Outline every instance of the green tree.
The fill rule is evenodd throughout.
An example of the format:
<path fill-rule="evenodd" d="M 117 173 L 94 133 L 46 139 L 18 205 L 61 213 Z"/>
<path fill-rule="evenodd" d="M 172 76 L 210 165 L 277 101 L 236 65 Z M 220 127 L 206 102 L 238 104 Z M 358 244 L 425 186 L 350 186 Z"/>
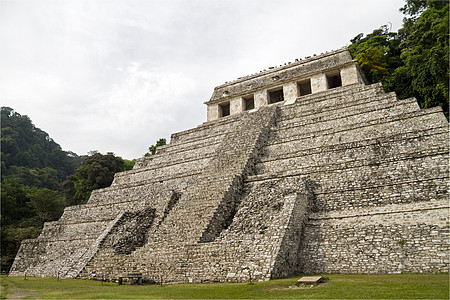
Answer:
<path fill-rule="evenodd" d="M 155 145 L 151 145 L 149 148 L 149 152 L 145 153 L 145 157 L 146 156 L 154 155 L 156 153 L 157 147 L 161 146 L 166 145 L 166 139 L 164 138 L 160 138 L 156 143 Z"/>
<path fill-rule="evenodd" d="M 43 188 L 32 187 L 28 188 L 27 195 L 30 200 L 30 203 L 33 209 L 35 214 L 38 218 L 42 226 L 44 222 L 56 220 L 60 218 L 66 205 L 65 200 L 61 192 Z"/>
<path fill-rule="evenodd" d="M 132 161 L 125 162 L 121 157 L 116 157 L 112 152 L 105 155 L 99 153 L 95 153 L 85 159 L 73 175 L 68 176 L 62 185 L 65 197 L 69 204 L 72 205 L 86 203 L 90 196 L 92 190 L 110 186 L 113 180 L 115 173 L 123 171 L 130 170 L 135 163 Z"/>
<path fill-rule="evenodd" d="M 93 189 L 109 186 L 115 173 L 133 168 L 134 161 L 125 161 L 111 153 L 104 155 L 98 153 L 86 158 L 71 152 L 66 152 L 43 131 L 35 127 L 28 116 L 23 116 L 8 107 L 1 107 L 1 114 L 1 240 L 1 262 L 2 270 L 9 270 L 23 238 L 34 238 L 41 232 L 44 222 L 57 220 L 63 212 L 64 208 L 67 204 L 79 204 L 85 202 Z M 60 185 L 64 181 L 64 190 Z M 68 202 L 63 195 L 67 195 Z"/>
<path fill-rule="evenodd" d="M 424 10 L 415 23 L 408 23 L 408 28 L 406 29 L 409 33 L 402 45 L 402 52 L 401 57 L 405 64 L 405 68 L 393 73 L 392 82 L 389 88 L 395 89 L 399 84 L 399 77 L 407 73 L 410 78 L 410 96 L 415 96 L 420 102 L 421 108 L 427 108 L 437 106 L 441 106 L 448 117 L 449 77 L 449 4 L 438 10 L 434 6 Z M 431 3 L 436 4 L 432 0 Z"/>
<path fill-rule="evenodd" d="M 1 212 L 2 226 L 6 225 L 10 225 L 17 224 L 23 219 L 27 218 L 31 218 L 35 216 L 34 209 L 28 204 L 30 200 L 28 195 L 26 186 L 18 183 L 14 180 L 10 179 L 5 179 L 1 185 Z"/>
<path fill-rule="evenodd" d="M 429 8 L 433 8 L 439 10 L 444 8 L 448 2 L 447 1 L 439 0 L 405 0 L 405 4 L 401 9 L 400 7 L 400 11 L 406 15 L 411 17 L 411 18 L 415 19 L 425 10 Z"/>
<path fill-rule="evenodd" d="M 56 220 L 60 217 L 66 204 L 62 193 L 60 184 L 67 176 L 75 171 L 83 159 L 72 152 L 66 152 L 43 131 L 35 127 L 29 117 L 21 115 L 10 107 L 1 107 L 1 264 L 2 270 L 9 270 L 23 238 L 34 238 L 40 233 L 44 222 Z"/>
<path fill-rule="evenodd" d="M 364 37 L 362 33 L 351 40 L 352 44 L 348 47 L 353 57 L 359 61 L 361 67 L 364 72 L 369 83 L 384 82 L 389 74 L 391 74 L 395 69 L 403 64 L 400 58 L 401 49 L 399 48 L 400 42 L 397 33 L 389 32 L 388 27 L 385 25 L 383 26 Z"/>
<path fill-rule="evenodd" d="M 124 158 L 124 168 L 125 170 L 129 170 L 133 169 L 134 166 L 136 161 L 134 159 L 132 160 L 125 160 Z"/>
<path fill-rule="evenodd" d="M 405 6 L 400 10 L 410 17 L 405 17 L 403 26 L 398 33 L 388 32 L 387 26 L 383 26 L 365 37 L 361 33 L 352 40 L 349 49 L 353 56 L 359 60 L 361 67 L 370 83 L 381 82 L 387 91 L 395 91 L 400 99 L 415 97 L 422 108 L 427 108 L 440 105 L 448 119 L 449 77 L 449 19 L 448 14 L 449 6 L 446 1 L 422 0 L 407 0 Z"/>
<path fill-rule="evenodd" d="M 18 183 L 29 186 L 44 188 L 55 190 L 60 190 L 60 183 L 58 180 L 58 174 L 57 170 L 48 167 L 44 168 L 38 168 L 32 169 L 20 166 L 10 166 L 7 178 L 11 179 Z"/>
<path fill-rule="evenodd" d="M 21 115 L 10 107 L 1 107 L 1 150 L 2 172 L 2 178 L 10 174 L 11 166 L 23 167 L 32 169 L 41 168 L 51 168 L 57 171 L 57 179 L 60 183 L 70 174 L 72 174 L 78 166 L 75 164 L 80 162 L 73 152 L 64 152 L 59 145 L 51 139 L 47 133 L 34 126 L 29 117 L 25 115 Z"/>
<path fill-rule="evenodd" d="M 6 271 L 10 268 L 22 240 L 28 238 L 34 238 L 38 236 L 43 226 L 44 222 L 57 220 L 61 215 L 66 204 L 61 192 L 45 188 L 31 187 L 22 184 L 11 178 L 4 178 L 1 187 L 1 198 L 2 202 L 1 209 L 1 268 Z"/>

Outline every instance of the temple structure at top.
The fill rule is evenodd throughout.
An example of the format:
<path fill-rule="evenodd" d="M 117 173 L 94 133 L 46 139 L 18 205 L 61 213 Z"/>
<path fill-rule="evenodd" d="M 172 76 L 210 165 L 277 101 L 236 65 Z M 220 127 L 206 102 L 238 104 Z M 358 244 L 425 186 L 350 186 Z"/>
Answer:
<path fill-rule="evenodd" d="M 231 115 L 235 115 L 246 111 L 250 111 L 282 101 L 288 104 L 295 102 L 298 97 L 316 93 L 342 86 L 357 84 L 367 84 L 366 80 L 356 60 L 352 59 L 349 50 L 345 47 L 338 50 L 300 60 L 277 67 L 273 67 L 255 74 L 243 77 L 216 87 L 210 100 L 206 102 L 207 108 L 207 120 L 210 121 Z"/>

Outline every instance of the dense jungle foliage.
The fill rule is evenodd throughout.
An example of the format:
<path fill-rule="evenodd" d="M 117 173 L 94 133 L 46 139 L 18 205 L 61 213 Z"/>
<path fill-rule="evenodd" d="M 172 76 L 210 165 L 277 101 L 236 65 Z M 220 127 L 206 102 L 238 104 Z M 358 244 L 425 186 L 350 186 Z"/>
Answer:
<path fill-rule="evenodd" d="M 407 0 L 405 6 L 399 10 L 405 14 L 403 26 L 398 32 L 390 32 L 387 25 L 380 28 L 365 36 L 361 33 L 351 40 L 351 44 L 348 47 L 353 57 L 357 59 L 369 83 L 382 82 L 384 87 L 388 91 L 395 91 L 400 99 L 415 97 L 421 108 L 427 108 L 441 106 L 447 118 L 449 109 L 448 101 L 449 97 L 449 5 L 447 1 L 425 0 Z"/>
<path fill-rule="evenodd" d="M 113 179 L 114 173 L 132 168 L 135 161 L 127 161 L 110 153 L 103 155 L 99 153 L 94 153 L 90 156 L 79 156 L 72 152 L 63 151 L 59 145 L 51 139 L 47 133 L 35 127 L 28 116 L 22 115 L 8 107 L 1 107 L 1 267 L 3 272 L 9 269 L 22 240 L 37 237 L 42 229 L 44 222 L 57 220 L 61 215 L 65 206 L 85 203 L 89 197 L 91 190 L 109 186 Z"/>

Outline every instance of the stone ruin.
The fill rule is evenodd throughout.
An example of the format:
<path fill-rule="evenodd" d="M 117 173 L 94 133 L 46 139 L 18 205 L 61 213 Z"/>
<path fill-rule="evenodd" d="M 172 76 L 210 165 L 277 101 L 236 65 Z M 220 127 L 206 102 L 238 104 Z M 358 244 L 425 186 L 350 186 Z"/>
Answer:
<path fill-rule="evenodd" d="M 173 134 L 169 145 L 160 147 L 155 155 L 139 159 L 133 170 L 116 174 L 111 187 L 93 191 L 87 204 L 67 207 L 59 221 L 46 223 L 39 238 L 23 241 L 12 267 L 11 275 L 116 280 L 122 273 L 141 273 L 145 281 L 176 283 L 205 282 L 225 282 L 262 281 L 300 273 L 360 273 L 449 272 L 448 135 L 448 123 L 441 108 L 420 109 L 415 99 L 398 100 L 395 93 L 385 93 L 380 83 L 368 85 L 357 63 L 346 48 L 338 50 L 272 68 L 216 87 L 207 105 L 207 121 L 195 128 Z"/>

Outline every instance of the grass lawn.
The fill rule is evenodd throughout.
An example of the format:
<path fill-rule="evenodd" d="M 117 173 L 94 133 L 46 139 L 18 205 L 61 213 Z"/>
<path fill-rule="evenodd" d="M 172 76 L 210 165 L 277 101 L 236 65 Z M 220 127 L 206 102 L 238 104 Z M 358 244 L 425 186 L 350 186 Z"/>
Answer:
<path fill-rule="evenodd" d="M 26 298 L 31 299 L 147 299 L 180 299 L 219 299 L 235 298 L 246 299 L 269 298 L 322 299 L 449 299 L 449 274 L 410 274 L 388 275 L 355 275 L 325 274 L 326 281 L 314 287 L 309 286 L 300 288 L 295 286 L 295 282 L 300 276 L 251 284 L 242 283 L 212 284 L 185 284 L 160 286 L 156 285 L 125 285 L 119 286 L 114 283 L 103 283 L 95 281 L 68 279 L 58 280 L 54 278 L 34 278 L 28 276 L 26 280 L 22 277 L 1 277 L 2 285 L 2 299 Z"/>

